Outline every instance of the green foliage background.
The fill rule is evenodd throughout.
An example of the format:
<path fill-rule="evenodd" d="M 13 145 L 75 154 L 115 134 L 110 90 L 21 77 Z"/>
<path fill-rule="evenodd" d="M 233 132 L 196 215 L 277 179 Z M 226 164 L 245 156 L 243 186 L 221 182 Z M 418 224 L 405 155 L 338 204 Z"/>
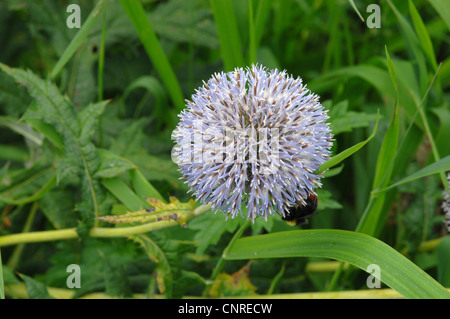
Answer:
<path fill-rule="evenodd" d="M 449 241 L 441 209 L 444 188 L 448 188 L 445 172 L 450 170 L 450 5 L 446 0 L 376 1 L 381 10 L 381 28 L 369 28 L 364 20 L 371 16 L 362 1 L 292 0 L 207 0 L 130 1 L 124 0 L 80 1 L 82 29 L 69 29 L 66 25 L 68 1 L 39 1 L 7 0 L 0 3 L 0 77 L 0 243 L 1 253 L 0 292 L 10 298 L 147 297 L 179 298 L 192 296 L 215 297 L 223 296 L 308 297 L 308 292 L 320 292 L 325 299 L 328 291 L 355 291 L 354 297 L 364 297 L 367 275 L 365 265 L 379 262 L 386 266 L 383 288 L 391 287 L 405 297 L 449 297 L 442 287 L 450 287 Z M 319 213 L 298 234 L 278 216 L 249 225 L 241 218 L 226 221 L 222 213 L 213 214 L 205 206 L 190 207 L 188 190 L 170 157 L 173 142 L 170 138 L 186 99 L 214 73 L 254 64 L 283 69 L 302 78 L 329 111 L 331 127 L 335 136 L 334 156 L 319 193 Z M 153 208 L 146 198 L 157 198 L 162 221 L 113 225 L 97 218 Z M 66 283 L 70 263 L 81 266 L 81 289 L 68 290 Z M 375 251 L 359 261 L 362 250 Z M 409 281 L 422 287 L 417 291 L 408 286 Z M 392 278 L 397 271 L 409 279 Z M 171 220 L 168 214 L 175 212 L 180 219 Z"/>

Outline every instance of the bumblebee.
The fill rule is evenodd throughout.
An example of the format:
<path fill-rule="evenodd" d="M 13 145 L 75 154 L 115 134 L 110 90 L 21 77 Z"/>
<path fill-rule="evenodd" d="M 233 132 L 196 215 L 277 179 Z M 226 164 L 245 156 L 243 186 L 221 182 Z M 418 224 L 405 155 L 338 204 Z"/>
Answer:
<path fill-rule="evenodd" d="M 289 208 L 282 219 L 287 222 L 290 226 L 301 225 L 307 223 L 307 218 L 311 217 L 317 213 L 318 198 L 316 195 L 310 194 L 306 200 L 306 205 L 300 204 L 296 205 Z"/>

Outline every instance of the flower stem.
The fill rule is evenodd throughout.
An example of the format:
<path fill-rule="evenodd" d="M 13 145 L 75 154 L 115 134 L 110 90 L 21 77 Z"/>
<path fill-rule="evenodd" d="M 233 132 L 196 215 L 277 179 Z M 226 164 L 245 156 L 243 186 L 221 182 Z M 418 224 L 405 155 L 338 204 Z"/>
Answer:
<path fill-rule="evenodd" d="M 78 238 L 78 234 L 75 228 L 70 228 L 68 229 L 22 233 L 0 236 L 0 247 L 25 243 L 43 242 Z M 104 238 L 121 237 L 126 237 L 137 234 L 145 233 L 173 226 L 178 224 L 178 222 L 174 220 L 164 220 L 162 221 L 135 226 L 115 228 L 108 228 L 96 227 L 92 228 L 89 234 L 90 237 Z M 202 214 L 210 210 L 210 205 L 204 205 L 195 209 L 188 217 L 189 219 Z"/>

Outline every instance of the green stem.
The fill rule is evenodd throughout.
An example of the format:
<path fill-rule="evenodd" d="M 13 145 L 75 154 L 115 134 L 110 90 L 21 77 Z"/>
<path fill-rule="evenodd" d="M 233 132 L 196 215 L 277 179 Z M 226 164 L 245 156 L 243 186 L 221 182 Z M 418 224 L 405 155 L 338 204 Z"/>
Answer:
<path fill-rule="evenodd" d="M 15 248 L 12 254 L 7 263 L 7 266 L 11 268 L 11 269 L 15 269 L 16 268 L 18 264 L 24 248 L 24 244 L 21 244 L 16 247 Z M 22 231 L 22 234 L 27 233 L 29 232 L 33 223 L 37 210 L 38 206 L 38 202 L 34 202 L 32 206 L 29 214 L 26 220 L 24 227 Z"/>
<path fill-rule="evenodd" d="M 253 4 L 251 0 L 249 2 L 249 39 L 250 37 L 249 46 L 249 60 L 250 64 L 253 64 L 257 62 L 257 52 L 256 54 L 257 48 L 256 39 L 255 28 L 254 19 L 253 8 Z"/>
<path fill-rule="evenodd" d="M 103 72 L 104 68 L 105 52 L 105 48 L 106 26 L 106 8 L 107 2 L 105 2 L 105 9 L 103 12 L 103 20 L 102 29 L 101 42 L 99 54 L 98 75 L 98 102 L 101 102 L 103 99 Z"/>
<path fill-rule="evenodd" d="M 334 273 L 330 283 L 328 287 L 328 291 L 334 291 L 341 274 L 343 270 L 344 266 L 346 263 L 342 262 L 341 261 L 338 267 Z"/>
<path fill-rule="evenodd" d="M 103 14 L 102 32 L 101 39 L 100 49 L 99 53 L 98 76 L 98 102 L 103 101 L 103 92 L 104 68 L 105 54 L 105 50 L 106 26 L 106 16 L 107 2 L 105 2 L 105 6 Z M 99 145 L 103 145 L 103 139 L 102 120 L 102 116 L 100 116 L 98 121 L 99 133 Z M 99 226 L 96 223 L 95 226 Z"/>
<path fill-rule="evenodd" d="M 242 235 L 245 230 L 250 226 L 251 221 L 247 220 L 246 222 L 241 225 L 241 226 L 236 232 L 226 248 L 224 250 L 221 257 L 219 259 L 210 278 L 210 281 L 213 282 L 217 277 L 222 270 L 224 266 L 226 261 L 225 258 L 227 254 L 233 246 L 237 239 L 239 239 Z M 207 285 L 202 295 L 206 295 L 207 291 L 207 288 L 211 285 Z"/>
<path fill-rule="evenodd" d="M 25 243 L 46 242 L 51 241 L 73 239 L 78 238 L 78 234 L 75 227 L 68 229 L 56 230 L 14 234 L 2 236 L 0 238 L 0 247 Z M 104 238 L 123 237 L 149 232 L 173 226 L 178 224 L 178 221 L 173 220 L 162 221 L 135 226 L 115 228 L 108 228 L 96 227 L 92 229 L 89 234 L 90 237 Z M 188 218 L 192 218 L 210 210 L 210 205 L 204 205 L 195 209 L 193 213 L 189 214 Z"/>

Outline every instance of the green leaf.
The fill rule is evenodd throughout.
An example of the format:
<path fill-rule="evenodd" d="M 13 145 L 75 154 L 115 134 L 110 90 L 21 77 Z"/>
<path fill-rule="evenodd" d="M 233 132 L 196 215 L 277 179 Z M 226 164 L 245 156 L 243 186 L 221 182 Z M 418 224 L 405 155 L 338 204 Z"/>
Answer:
<path fill-rule="evenodd" d="M 204 5 L 204 0 L 193 0 L 189 1 L 181 0 L 171 0 L 173 1 L 163 2 L 154 9 L 148 15 L 156 33 L 163 37 L 176 42 L 188 43 L 201 46 L 212 49 L 218 49 L 219 43 L 214 24 L 211 17 L 211 12 Z"/>
<path fill-rule="evenodd" d="M 436 71 L 438 65 L 431 40 L 429 36 L 426 28 L 423 21 L 414 4 L 411 0 L 409 0 L 409 6 L 410 12 L 415 29 L 418 36 L 423 49 L 430 63 Z"/>
<path fill-rule="evenodd" d="M 61 229 L 75 227 L 77 224 L 77 217 L 73 212 L 74 208 L 73 193 L 70 189 L 63 189 L 55 188 L 48 192 L 40 199 L 39 204 L 39 208 L 44 214 L 47 219 L 52 225 L 56 229 Z"/>
<path fill-rule="evenodd" d="M 125 102 L 129 94 L 134 90 L 138 88 L 143 88 L 147 90 L 151 95 L 154 99 L 154 105 L 152 109 L 152 116 L 155 118 L 161 119 L 154 124 L 159 128 L 164 124 L 165 124 L 171 127 L 175 126 L 170 112 L 167 112 L 167 96 L 164 88 L 156 78 L 152 76 L 142 76 L 135 80 L 128 86 L 124 92 L 122 98 Z M 134 113 L 135 118 L 137 118 L 141 111 L 141 104 L 139 104 Z"/>
<path fill-rule="evenodd" d="M 437 248 L 437 257 L 438 263 L 437 267 L 438 275 L 438 280 L 442 285 L 446 287 L 450 287 L 450 253 L 449 255 L 450 247 L 450 236 L 444 236 L 440 242 Z"/>
<path fill-rule="evenodd" d="M 82 186 L 83 204 L 78 206 L 86 213 L 90 211 L 95 216 L 100 216 L 100 207 L 102 200 L 102 192 L 97 181 L 94 180 L 94 175 L 100 164 L 100 157 L 94 145 L 91 141 L 98 119 L 103 112 L 108 101 L 91 104 L 84 108 L 77 114 L 71 102 L 59 92 L 58 88 L 52 83 L 39 78 L 30 71 L 26 71 L 19 69 L 14 69 L 0 63 L 0 69 L 1 69 L 27 88 L 31 96 L 35 99 L 36 103 L 33 108 L 27 111 L 27 118 L 38 119 L 52 125 L 55 129 L 62 137 L 65 154 L 57 169 L 57 180 L 59 181 L 63 178 L 73 174 L 82 174 Z"/>
<path fill-rule="evenodd" d="M 133 1 L 119 0 L 129 17 L 138 33 L 140 39 L 161 79 L 165 85 L 174 104 L 180 112 L 185 106 L 183 95 L 179 83 L 167 58 L 146 15 L 145 11 L 142 5 L 139 1 Z"/>
<path fill-rule="evenodd" d="M 43 283 L 23 274 L 20 274 L 20 276 L 23 280 L 25 284 L 28 295 L 30 299 L 54 299 L 48 292 L 47 287 Z"/>
<path fill-rule="evenodd" d="M 323 172 L 332 167 L 338 164 L 348 157 L 355 153 L 356 152 L 368 143 L 375 135 L 378 127 L 379 117 L 379 111 L 377 114 L 377 120 L 375 124 L 375 126 L 370 136 L 364 141 L 354 145 L 338 154 L 334 156 L 326 162 L 319 167 L 318 172 L 319 173 Z"/>
<path fill-rule="evenodd" d="M 346 100 L 332 106 L 329 112 L 330 122 L 330 127 L 334 136 L 343 132 L 351 132 L 354 128 L 367 127 L 369 123 L 377 120 L 377 115 L 360 112 L 348 111 L 348 101 Z"/>
<path fill-rule="evenodd" d="M 436 146 L 440 154 L 450 154 L 450 143 L 448 143 L 448 136 L 450 136 L 450 112 L 448 109 L 440 107 L 428 109 L 437 116 L 439 123 L 438 127 L 438 131 L 436 135 Z"/>
<path fill-rule="evenodd" d="M 235 12 L 232 1 L 212 0 L 210 1 L 220 42 L 222 56 L 225 68 L 225 71 L 231 71 L 235 68 L 245 66 L 245 60 L 242 53 L 242 46 Z"/>
<path fill-rule="evenodd" d="M 222 235 L 226 232 L 234 232 L 239 224 L 239 219 L 237 218 L 230 220 L 226 221 L 225 219 L 226 217 L 220 212 L 218 212 L 214 215 L 205 215 L 198 217 L 194 219 L 189 222 L 189 229 L 197 230 L 194 240 L 198 241 L 198 244 L 196 246 L 196 255 L 202 255 L 210 245 L 214 245 L 218 242 Z"/>
<path fill-rule="evenodd" d="M 428 0 L 437 12 L 441 17 L 447 26 L 450 31 L 450 3 L 446 0 Z"/>
<path fill-rule="evenodd" d="M 388 71 L 375 66 L 360 64 L 360 65 L 345 67 L 335 70 L 316 78 L 307 85 L 314 92 L 319 93 L 324 91 L 329 88 L 336 86 L 336 83 L 342 83 L 343 79 L 356 77 L 364 80 L 371 84 L 379 93 L 381 98 L 387 103 L 394 101 L 397 97 L 395 92 L 389 80 L 390 78 Z M 398 82 L 399 90 L 399 106 L 405 110 L 410 118 L 413 118 L 420 103 L 417 92 L 411 92 L 410 87 L 400 81 Z M 423 129 L 423 124 L 420 120 L 416 120 L 419 127 Z"/>
<path fill-rule="evenodd" d="M 101 183 L 117 198 L 131 211 L 137 211 L 143 208 L 150 208 L 143 198 L 138 197 L 122 180 L 117 177 L 113 177 L 115 178 L 102 179 Z"/>
<path fill-rule="evenodd" d="M 21 135 L 31 141 L 37 145 L 41 146 L 42 144 L 42 136 L 34 131 L 30 129 L 29 125 L 25 123 L 20 123 L 17 119 L 11 118 L 13 117 L 0 116 L 0 126 L 4 126 Z"/>
<path fill-rule="evenodd" d="M 12 205 L 23 205 L 37 200 L 40 198 L 56 184 L 56 176 L 53 168 L 37 164 L 27 169 L 22 170 L 15 174 L 8 177 L 9 184 L 5 185 L 0 185 L 0 203 L 6 203 Z"/>
<path fill-rule="evenodd" d="M 98 18 L 105 2 L 104 0 L 100 0 L 95 7 L 91 12 L 88 17 L 71 42 L 66 48 L 64 52 L 54 67 L 49 77 L 54 80 L 66 64 L 89 35 L 91 30 Z"/>
<path fill-rule="evenodd" d="M 410 175 L 391 185 L 387 187 L 381 189 L 374 192 L 375 194 L 384 192 L 391 189 L 403 184 L 416 180 L 423 177 L 444 172 L 450 170 L 450 155 L 446 157 L 429 165 Z"/>
<path fill-rule="evenodd" d="M 129 237 L 137 243 L 140 244 L 150 259 L 157 264 L 156 271 L 156 279 L 160 292 L 164 294 L 166 298 L 172 298 L 173 277 L 171 267 L 164 253 L 156 243 L 147 236 L 143 235 L 133 235 Z"/>
<path fill-rule="evenodd" d="M 378 155 L 373 184 L 373 189 L 377 189 L 386 186 L 390 181 L 394 166 L 398 147 L 399 131 L 398 104 L 398 89 L 397 80 L 394 67 L 390 58 L 387 48 L 386 49 L 387 64 L 396 93 L 396 100 L 394 114 L 391 123 L 386 132 Z M 377 231 L 381 229 L 382 223 L 385 219 L 381 216 L 386 213 L 382 211 L 385 199 L 385 194 L 383 194 L 375 199 L 371 198 L 365 211 L 357 226 L 357 230 L 364 233 L 375 236 Z"/>
<path fill-rule="evenodd" d="M 155 198 L 164 201 L 164 199 L 162 196 L 154 186 L 149 182 L 148 181 L 138 169 L 134 169 L 129 172 L 131 173 L 130 174 L 131 180 L 133 187 L 137 194 L 143 198 Z"/>
<path fill-rule="evenodd" d="M 412 55 L 412 59 L 418 69 L 419 73 L 416 80 L 420 86 L 421 92 L 415 92 L 424 94 L 427 88 L 428 77 L 427 70 L 424 57 L 423 52 L 420 47 L 419 39 L 414 32 L 413 29 L 406 18 L 401 14 L 390 0 L 387 2 L 394 12 L 397 18 L 401 28 L 403 30 L 405 38 L 408 44 Z"/>
<path fill-rule="evenodd" d="M 360 233 L 348 231 L 320 229 L 322 230 L 302 230 L 282 232 L 248 237 L 238 239 L 228 252 L 223 258 L 231 260 L 297 257 L 314 257 L 335 259 L 355 266 L 365 271 L 370 264 L 377 264 L 380 268 L 380 280 L 407 298 L 450 298 L 450 294 L 430 276 L 394 249 L 376 238 Z"/>
<path fill-rule="evenodd" d="M 136 167 L 133 163 L 125 158 L 118 156 L 115 154 L 106 150 L 98 149 L 101 159 L 100 165 L 96 171 L 94 177 L 97 178 L 110 178 L 115 177 L 127 171 Z"/>

